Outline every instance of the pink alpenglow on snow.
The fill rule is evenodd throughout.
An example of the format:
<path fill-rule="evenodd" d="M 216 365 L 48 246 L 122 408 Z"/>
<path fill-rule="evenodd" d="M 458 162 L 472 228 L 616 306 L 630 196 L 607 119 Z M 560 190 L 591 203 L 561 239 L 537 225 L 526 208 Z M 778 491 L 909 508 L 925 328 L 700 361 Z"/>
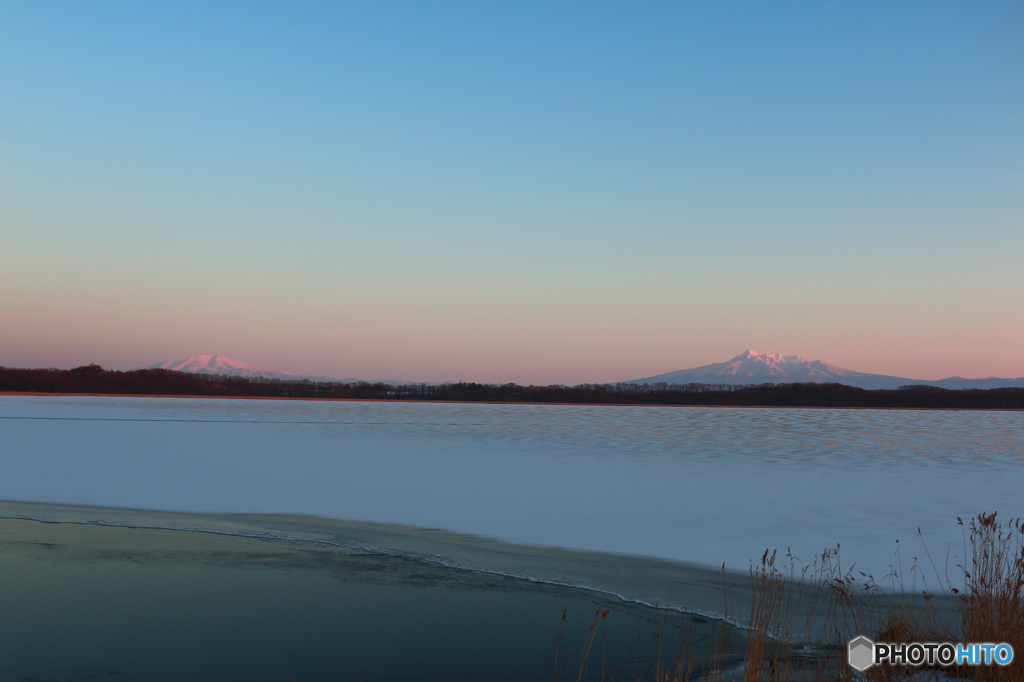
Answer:
<path fill-rule="evenodd" d="M 218 355 L 198 355 L 177 361 L 165 361 L 152 364 L 138 369 L 163 369 L 200 374 L 210 374 L 251 378 L 264 378 L 290 380 L 298 380 L 307 379 L 321 381 L 336 381 L 327 376 L 303 376 L 279 370 L 262 368 Z"/>
<path fill-rule="evenodd" d="M 1024 386 L 1024 378 L 1008 379 L 992 377 L 981 379 L 966 379 L 959 377 L 951 377 L 934 381 L 919 380 L 902 377 L 858 372 L 818 360 L 807 360 L 797 355 L 769 354 L 748 350 L 730 360 L 630 381 L 626 383 L 681 383 L 735 384 L 788 383 L 838 383 L 866 389 L 894 389 L 907 385 L 929 385 L 952 389 L 975 388 L 979 389 Z"/>
<path fill-rule="evenodd" d="M 277 370 L 269 370 L 218 355 L 196 355 L 183 360 L 175 361 L 170 360 L 149 365 L 140 369 L 165 369 L 192 373 L 250 377 L 264 377 L 271 376 L 284 378 L 296 376 L 293 374 Z"/>

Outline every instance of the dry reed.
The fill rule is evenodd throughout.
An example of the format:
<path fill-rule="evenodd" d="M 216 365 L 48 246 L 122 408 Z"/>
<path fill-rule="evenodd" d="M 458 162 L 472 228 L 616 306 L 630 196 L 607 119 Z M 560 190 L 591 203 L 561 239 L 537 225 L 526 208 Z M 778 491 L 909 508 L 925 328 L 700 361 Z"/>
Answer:
<path fill-rule="evenodd" d="M 968 642 L 1006 642 L 1024 658 L 1024 557 L 1024 520 L 1012 518 L 1005 526 L 996 520 L 997 513 L 981 514 L 970 521 L 971 570 L 965 570 L 965 592 L 960 599 L 963 639 Z M 974 679 L 980 681 L 999 680 L 1007 682 L 1024 682 L 1024 660 L 1017 660 L 1006 668 L 984 666 L 973 669 Z"/>
<path fill-rule="evenodd" d="M 882 591 L 871 576 L 843 569 L 839 547 L 822 552 L 811 565 L 797 571 L 798 558 L 787 552 L 788 567 L 777 567 L 777 552 L 766 551 L 750 571 L 752 597 L 741 673 L 727 674 L 724 669 L 734 661 L 726 652 L 728 635 L 723 621 L 710 651 L 693 649 L 685 631 L 680 628 L 678 650 L 672 662 L 664 662 L 662 651 L 670 618 L 668 612 L 658 623 L 656 658 L 648 665 L 616 677 L 603 666 L 600 679 L 627 682 L 682 682 L 699 679 L 709 681 L 741 679 L 745 682 L 844 682 L 863 679 L 873 682 L 935 679 L 936 669 L 881 665 L 869 668 L 864 674 L 858 674 L 846 663 L 846 643 L 859 633 L 880 642 L 1005 642 L 1012 646 L 1018 657 L 1010 666 L 964 666 L 941 669 L 944 677 L 985 682 L 1024 682 L 1024 563 L 1024 520 L 1012 519 L 1005 525 L 997 520 L 997 513 L 982 513 L 965 525 L 964 554 L 970 557 L 969 567 L 959 566 L 963 575 L 963 591 L 937 570 L 928 556 L 943 600 L 955 599 L 957 610 L 952 620 L 935 608 L 935 592 L 930 591 L 916 559 L 909 569 L 909 586 L 897 552 L 897 565 L 890 574 L 893 592 Z M 577 682 L 585 680 L 597 629 L 608 613 L 599 609 L 580 659 Z M 557 659 L 556 682 L 565 679 L 565 649 Z"/>

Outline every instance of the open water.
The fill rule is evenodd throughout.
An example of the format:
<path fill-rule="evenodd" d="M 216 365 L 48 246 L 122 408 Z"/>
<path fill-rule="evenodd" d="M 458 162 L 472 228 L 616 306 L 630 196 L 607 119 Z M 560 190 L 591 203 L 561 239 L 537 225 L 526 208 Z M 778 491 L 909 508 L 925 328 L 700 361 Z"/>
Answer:
<path fill-rule="evenodd" d="M 293 513 L 444 529 L 520 543 L 669 559 L 743 571 L 767 548 L 789 549 L 804 563 L 825 548 L 840 545 L 844 567 L 854 563 L 881 581 L 891 566 L 928 562 L 925 577 L 949 571 L 952 581 L 964 553 L 963 530 L 956 521 L 992 510 L 1006 517 L 1024 515 L 1024 412 L 509 405 L 196 399 L 4 396 L 0 398 L 0 499 L 178 511 Z"/>

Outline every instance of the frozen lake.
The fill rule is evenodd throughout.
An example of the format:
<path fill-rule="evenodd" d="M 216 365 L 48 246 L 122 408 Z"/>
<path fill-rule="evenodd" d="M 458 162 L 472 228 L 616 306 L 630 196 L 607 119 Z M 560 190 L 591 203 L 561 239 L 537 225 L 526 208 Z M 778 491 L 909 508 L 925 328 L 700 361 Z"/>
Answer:
<path fill-rule="evenodd" d="M 951 569 L 963 554 L 963 536 L 955 520 L 994 510 L 1007 517 L 1024 515 L 1024 412 L 773 409 L 333 402 L 195 399 L 1 396 L 0 401 L 0 495 L 1 499 L 184 511 L 300 513 L 344 519 L 391 522 L 471 533 L 514 542 L 666 558 L 743 570 L 767 548 L 790 549 L 806 562 L 823 549 L 841 543 L 843 562 L 882 578 L 894 562 L 899 539 L 904 569 L 923 552 L 918 527 L 940 571 L 949 551 Z"/>

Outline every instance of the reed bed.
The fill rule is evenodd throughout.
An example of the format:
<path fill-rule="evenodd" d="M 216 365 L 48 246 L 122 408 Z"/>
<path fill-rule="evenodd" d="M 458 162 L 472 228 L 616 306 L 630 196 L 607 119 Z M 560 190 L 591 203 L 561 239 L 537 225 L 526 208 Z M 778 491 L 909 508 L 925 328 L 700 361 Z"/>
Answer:
<path fill-rule="evenodd" d="M 625 670 L 610 670 L 603 658 L 599 668 L 592 663 L 608 611 L 598 609 L 583 650 L 575 660 L 563 649 L 556 651 L 556 682 L 593 680 L 631 682 L 806 682 L 972 680 L 979 682 L 1024 682 L 1024 520 L 998 521 L 996 513 L 983 513 L 964 524 L 964 565 L 955 566 L 962 578 L 962 590 L 926 556 L 931 569 L 927 573 L 915 559 L 906 573 L 897 554 L 897 564 L 887 577 L 893 589 L 884 591 L 871 576 L 844 568 L 839 547 L 825 550 L 809 565 L 798 569 L 799 559 L 788 552 L 780 559 L 776 551 L 766 551 L 750 571 L 751 599 L 749 615 L 744 620 L 745 645 L 741 657 L 734 653 L 736 647 L 724 622 L 715 635 L 696 644 L 677 616 L 666 611 L 657 623 L 655 653 L 651 660 L 639 659 Z M 861 674 L 847 664 L 846 644 L 858 634 L 880 642 L 1006 642 L 1014 648 L 1015 660 L 1008 666 L 921 667 L 876 665 Z M 936 608 L 938 602 L 956 605 L 952 610 Z M 933 574 L 935 589 L 929 589 L 928 573 Z M 726 604 L 727 619 L 736 617 Z"/>

